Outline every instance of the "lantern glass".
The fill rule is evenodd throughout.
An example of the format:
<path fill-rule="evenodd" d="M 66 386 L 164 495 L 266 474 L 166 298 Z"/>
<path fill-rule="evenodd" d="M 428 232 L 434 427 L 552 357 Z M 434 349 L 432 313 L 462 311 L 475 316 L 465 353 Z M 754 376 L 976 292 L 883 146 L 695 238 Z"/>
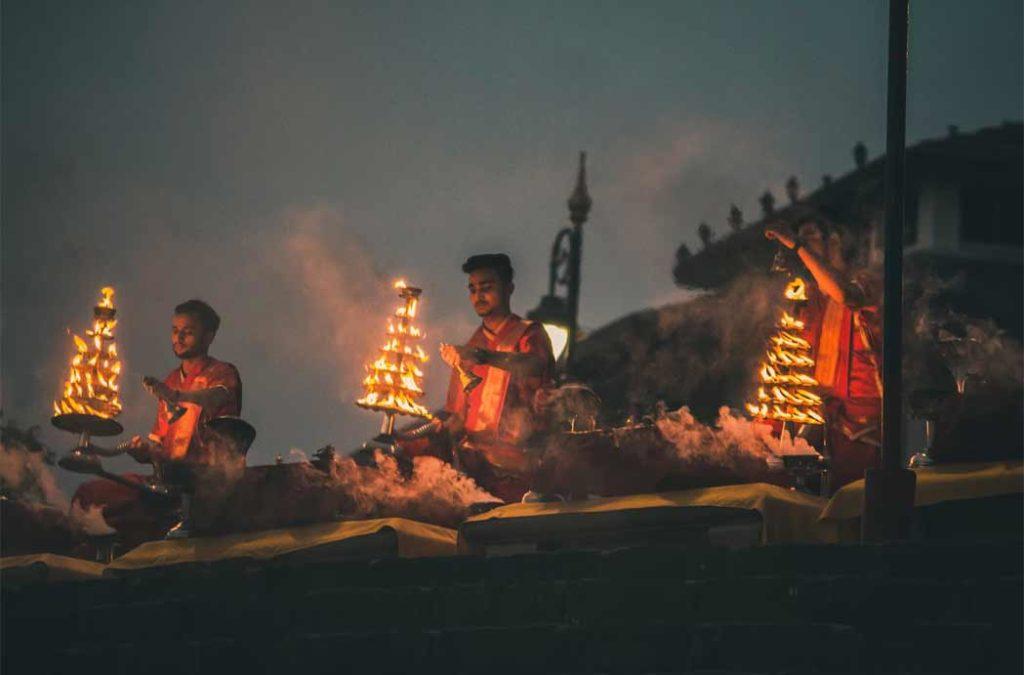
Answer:
<path fill-rule="evenodd" d="M 565 351 L 568 341 L 569 332 L 567 327 L 561 325 L 550 323 L 542 323 L 543 327 L 551 342 L 554 358 L 556 362 L 561 358 Z"/>

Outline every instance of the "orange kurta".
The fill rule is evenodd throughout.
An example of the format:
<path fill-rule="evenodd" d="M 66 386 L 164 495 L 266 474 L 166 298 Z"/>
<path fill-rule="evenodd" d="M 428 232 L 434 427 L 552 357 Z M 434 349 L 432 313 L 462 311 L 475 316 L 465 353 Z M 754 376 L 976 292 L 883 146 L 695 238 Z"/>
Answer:
<path fill-rule="evenodd" d="M 467 395 L 463 392 L 458 373 L 453 370 L 445 409 L 458 418 L 465 433 L 465 442 L 455 455 L 462 469 L 487 490 L 506 501 L 517 501 L 529 488 L 523 444 L 540 428 L 536 394 L 553 383 L 554 359 L 550 340 L 540 324 L 526 321 L 515 315 L 511 315 L 494 335 L 481 325 L 469 340 L 467 345 L 493 351 L 533 354 L 545 364 L 540 375 L 523 376 L 491 366 L 477 365 L 470 369 L 484 380 Z"/>
<path fill-rule="evenodd" d="M 496 335 L 491 335 L 482 324 L 469 339 L 468 346 L 497 351 L 534 354 L 546 364 L 540 375 L 526 377 L 513 374 L 501 369 L 483 365 L 474 366 L 470 369 L 484 381 L 467 395 L 463 391 L 457 372 L 452 372 L 445 409 L 463 419 L 468 434 L 483 440 L 496 440 L 518 446 L 537 430 L 535 400 L 538 391 L 552 383 L 554 368 L 554 359 L 550 340 L 540 324 L 524 320 L 515 315 L 511 315 Z"/>
<path fill-rule="evenodd" d="M 174 422 L 169 421 L 167 402 L 159 400 L 157 415 L 149 439 L 160 445 L 159 460 L 182 460 L 186 458 L 201 461 L 203 425 L 218 417 L 240 415 L 242 399 L 242 384 L 237 368 L 232 364 L 207 357 L 199 369 L 191 374 L 186 374 L 182 367 L 175 368 L 165 378 L 163 383 L 175 390 L 187 392 L 219 387 L 226 389 L 231 395 L 227 402 L 215 408 L 184 402 L 180 404 L 187 411 Z"/>
<path fill-rule="evenodd" d="M 199 370 L 187 376 L 180 367 L 173 370 L 163 381 L 170 387 L 184 392 L 223 386 L 231 393 L 230 401 L 216 408 L 206 409 L 194 404 L 182 403 L 187 412 L 172 424 L 168 419 L 168 407 L 164 401 L 159 401 L 157 417 L 149 439 L 160 445 L 152 453 L 155 462 L 185 459 L 202 462 L 205 454 L 202 449 L 202 426 L 211 419 L 227 415 L 239 415 L 241 410 L 241 381 L 237 370 L 233 365 L 208 357 Z M 137 491 L 105 479 L 98 479 L 82 483 L 71 500 L 83 507 L 100 506 L 107 523 L 117 531 L 125 545 L 130 547 L 147 540 L 160 537 L 176 522 L 178 516 L 174 505 L 143 500 Z M 146 481 L 147 477 L 132 472 L 122 476 L 139 484 Z"/>
<path fill-rule="evenodd" d="M 881 343 L 879 334 L 880 288 L 876 278 L 863 271 L 851 277 L 850 283 L 862 292 L 863 303 L 856 306 L 838 304 L 816 288 L 811 292 L 804 316 L 815 353 L 816 367 L 815 376 L 821 385 L 826 401 L 826 413 L 831 460 L 833 489 L 863 477 L 865 469 L 877 465 L 882 392 L 879 368 Z"/>

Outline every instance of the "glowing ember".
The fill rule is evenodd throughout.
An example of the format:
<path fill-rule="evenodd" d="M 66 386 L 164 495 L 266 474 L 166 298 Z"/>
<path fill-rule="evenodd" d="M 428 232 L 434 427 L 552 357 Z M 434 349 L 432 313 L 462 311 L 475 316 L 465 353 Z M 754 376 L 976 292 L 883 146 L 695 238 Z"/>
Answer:
<path fill-rule="evenodd" d="M 823 401 L 814 389 L 819 385 L 812 374 L 815 362 L 811 354 L 811 344 L 803 335 L 805 323 L 784 310 L 777 324 L 778 332 L 770 338 L 765 361 L 761 365 L 758 373 L 760 385 L 757 391 L 757 403 L 747 403 L 747 411 L 752 417 L 798 424 L 825 424 L 821 410 Z M 784 293 L 785 298 L 794 302 L 797 306 L 807 300 L 806 285 L 802 278 L 796 277 L 787 286 Z"/>
<path fill-rule="evenodd" d="M 427 360 L 427 356 L 420 346 L 413 343 L 424 338 L 423 332 L 411 322 L 416 315 L 421 289 L 408 286 L 404 280 L 399 280 L 393 285 L 404 302 L 396 308 L 392 319 L 388 320 L 386 328 L 386 341 L 380 349 L 380 356 L 367 366 L 368 376 L 363 380 L 364 396 L 355 402 L 361 407 L 391 414 L 401 414 L 431 419 L 430 412 L 417 401 L 425 394 L 422 385 L 423 372 L 419 366 Z"/>
<path fill-rule="evenodd" d="M 85 332 L 86 339 L 72 333 L 76 349 L 65 384 L 62 398 L 54 402 L 54 414 L 90 414 L 105 418 L 114 418 L 122 411 L 122 404 L 120 400 L 118 379 L 122 367 L 117 352 L 114 336 L 116 310 L 113 303 L 114 288 L 104 287 L 101 291 L 101 301 L 93 308 L 94 320 L 91 328 Z"/>

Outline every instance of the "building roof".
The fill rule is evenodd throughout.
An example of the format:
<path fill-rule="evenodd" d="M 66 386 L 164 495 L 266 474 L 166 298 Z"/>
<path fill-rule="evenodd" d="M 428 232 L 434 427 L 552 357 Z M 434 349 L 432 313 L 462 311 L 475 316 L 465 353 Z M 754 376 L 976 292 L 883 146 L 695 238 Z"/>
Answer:
<path fill-rule="evenodd" d="M 796 208 L 806 206 L 818 207 L 854 230 L 863 232 L 881 219 L 883 207 L 883 176 L 885 156 L 882 155 L 805 195 L 796 203 L 775 210 L 771 215 L 761 218 L 691 254 L 685 245 L 679 248 L 674 275 L 677 285 L 708 289 L 721 287 L 746 270 L 768 270 L 778 245 L 765 239 L 763 233 L 766 224 L 791 219 Z M 907 150 L 908 183 L 933 174 L 951 175 L 986 167 L 1003 172 L 1020 174 L 1024 143 L 1024 123 L 1007 122 L 1002 125 L 984 128 L 970 134 L 961 134 L 951 127 L 949 136 L 919 142 Z"/>

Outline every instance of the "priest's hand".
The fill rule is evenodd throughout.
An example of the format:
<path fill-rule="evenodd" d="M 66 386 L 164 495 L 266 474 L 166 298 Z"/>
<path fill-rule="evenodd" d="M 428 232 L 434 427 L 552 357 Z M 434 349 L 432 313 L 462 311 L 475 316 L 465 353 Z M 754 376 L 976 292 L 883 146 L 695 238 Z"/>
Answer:
<path fill-rule="evenodd" d="M 483 348 L 467 346 L 456 346 L 455 349 L 457 350 L 461 364 L 465 367 L 470 367 L 478 365 L 485 365 L 488 363 L 487 356 L 489 352 Z"/>
<path fill-rule="evenodd" d="M 158 379 L 151 376 L 145 376 L 143 379 L 143 384 L 145 388 L 149 393 L 158 398 L 173 403 L 178 403 L 178 392 L 167 385 Z"/>
<path fill-rule="evenodd" d="M 128 441 L 117 447 L 125 449 L 129 455 L 139 463 L 147 463 L 151 462 L 150 445 L 148 441 L 137 435 L 135 435 Z"/>
<path fill-rule="evenodd" d="M 440 348 L 440 354 L 443 361 L 453 369 L 458 369 L 460 365 L 460 361 L 458 349 L 453 345 L 445 343 L 441 343 Z"/>
<path fill-rule="evenodd" d="M 765 237 L 770 240 L 777 240 L 779 243 L 787 248 L 792 249 L 796 246 L 796 241 L 795 237 L 781 226 L 766 227 L 765 233 Z"/>

